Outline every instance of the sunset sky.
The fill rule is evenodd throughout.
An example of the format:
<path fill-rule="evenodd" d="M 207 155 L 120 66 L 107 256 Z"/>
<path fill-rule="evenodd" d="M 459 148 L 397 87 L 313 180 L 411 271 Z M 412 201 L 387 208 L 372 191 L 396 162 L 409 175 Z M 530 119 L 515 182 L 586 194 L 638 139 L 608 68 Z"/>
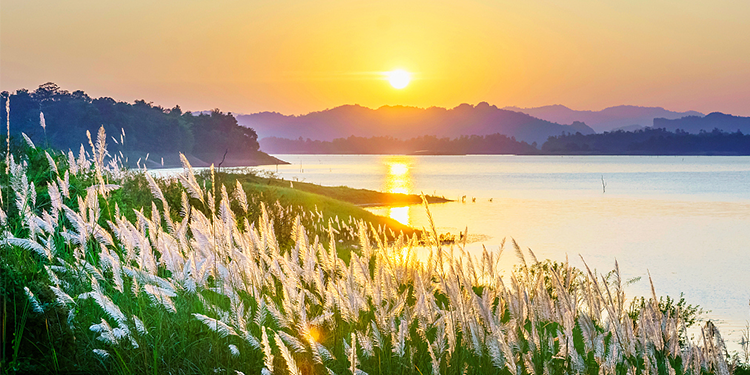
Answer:
<path fill-rule="evenodd" d="M 107 96 L 126 101 L 144 99 L 169 108 L 178 103 L 185 110 L 219 109 L 239 113 L 266 111 L 300 114 L 346 104 L 360 104 L 365 106 L 400 105 L 453 107 L 464 102 L 474 104 L 484 101 L 501 106 L 513 105 L 522 107 L 561 104 L 574 108 L 598 110 L 612 105 L 629 104 L 750 116 L 750 1 L 640 0 L 595 1 L 587 0 L 541 1 L 252 1 L 141 1 L 66 1 L 0 0 L 0 90 L 32 89 L 49 80 L 68 90 L 82 89 L 92 96 Z M 412 73 L 412 81 L 402 90 L 393 89 L 383 72 L 401 69 Z"/>

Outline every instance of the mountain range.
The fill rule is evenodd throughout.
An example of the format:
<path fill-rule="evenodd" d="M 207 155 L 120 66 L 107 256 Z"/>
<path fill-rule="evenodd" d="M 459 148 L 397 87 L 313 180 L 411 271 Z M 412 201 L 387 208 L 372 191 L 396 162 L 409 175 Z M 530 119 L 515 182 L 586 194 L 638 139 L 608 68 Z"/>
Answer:
<path fill-rule="evenodd" d="M 562 105 L 550 105 L 531 108 L 507 107 L 502 108 L 507 110 L 525 113 L 534 117 L 556 123 L 567 124 L 577 121 L 583 122 L 599 133 L 606 131 L 621 130 L 630 131 L 645 127 L 652 127 L 654 118 L 677 119 L 688 116 L 695 116 L 704 117 L 702 113 L 694 111 L 680 112 L 670 111 L 660 107 L 647 107 L 624 105 L 609 107 L 599 111 L 583 110 L 574 110 Z"/>
<path fill-rule="evenodd" d="M 303 138 L 325 141 L 352 136 L 363 137 L 389 136 L 402 139 L 428 135 L 440 137 L 458 137 L 464 135 L 476 135 L 480 136 L 500 133 L 530 143 L 542 144 L 548 137 L 569 133 L 593 134 L 595 130 L 577 121 L 569 125 L 562 125 L 547 120 L 539 119 L 524 113 L 499 108 L 484 101 L 476 105 L 463 104 L 451 109 L 437 107 L 425 108 L 402 106 L 384 106 L 377 109 L 372 109 L 358 105 L 346 105 L 298 116 L 286 115 L 274 112 L 263 112 L 247 115 L 236 115 L 239 124 L 255 129 L 259 138 L 274 137 L 294 139 Z"/>

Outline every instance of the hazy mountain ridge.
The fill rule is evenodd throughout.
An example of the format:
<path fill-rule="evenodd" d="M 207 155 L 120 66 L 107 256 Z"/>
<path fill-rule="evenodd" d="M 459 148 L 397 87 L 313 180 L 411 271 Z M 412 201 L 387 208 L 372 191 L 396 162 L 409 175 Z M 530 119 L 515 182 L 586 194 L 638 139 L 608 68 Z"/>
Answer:
<path fill-rule="evenodd" d="M 402 106 L 384 106 L 377 109 L 372 109 L 358 105 L 346 105 L 298 116 L 281 114 L 274 112 L 263 112 L 247 115 L 236 115 L 239 124 L 255 129 L 260 138 L 273 137 L 296 139 L 300 137 L 326 141 L 349 136 L 366 137 L 390 136 L 402 139 L 428 135 L 440 137 L 456 137 L 464 135 L 487 135 L 500 133 L 521 141 L 543 143 L 548 137 L 569 133 L 592 134 L 594 130 L 582 123 L 564 125 L 536 118 L 527 114 L 498 108 L 485 102 L 481 102 L 475 106 L 466 103 L 450 109 L 438 107 L 422 108 Z"/>
<path fill-rule="evenodd" d="M 739 131 L 745 134 L 750 134 L 750 117 L 746 117 L 736 116 L 719 112 L 714 112 L 704 116 L 688 116 L 678 119 L 655 118 L 653 121 L 653 128 L 663 128 L 669 131 L 674 131 L 678 129 L 691 133 L 698 133 L 701 131 L 711 131 L 715 129 L 730 133 Z"/>
<path fill-rule="evenodd" d="M 573 110 L 561 104 L 529 108 L 522 108 L 509 106 L 502 109 L 520 112 L 545 120 L 562 124 L 568 124 L 577 121 L 582 121 L 597 132 L 610 131 L 620 128 L 627 128 L 634 129 L 633 125 L 651 127 L 655 118 L 676 119 L 688 116 L 704 117 L 702 113 L 694 111 L 680 112 L 671 111 L 660 107 L 647 107 L 624 105 L 609 107 L 599 111 L 585 110 Z"/>

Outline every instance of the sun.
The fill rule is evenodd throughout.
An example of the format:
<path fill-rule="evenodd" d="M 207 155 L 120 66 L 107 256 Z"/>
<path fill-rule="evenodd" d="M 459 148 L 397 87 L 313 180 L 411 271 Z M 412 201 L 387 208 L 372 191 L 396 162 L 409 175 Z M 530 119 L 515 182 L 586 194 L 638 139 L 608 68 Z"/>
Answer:
<path fill-rule="evenodd" d="M 406 87 L 409 83 L 411 79 L 411 74 L 404 70 L 398 69 L 386 73 L 389 82 L 394 88 L 398 89 L 402 89 Z"/>

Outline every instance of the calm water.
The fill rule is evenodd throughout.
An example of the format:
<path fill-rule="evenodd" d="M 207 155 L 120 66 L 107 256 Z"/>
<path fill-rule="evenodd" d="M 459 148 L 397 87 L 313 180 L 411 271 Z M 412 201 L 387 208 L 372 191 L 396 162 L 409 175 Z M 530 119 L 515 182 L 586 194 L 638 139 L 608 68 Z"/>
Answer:
<path fill-rule="evenodd" d="M 584 266 L 579 255 L 600 272 L 611 270 L 616 259 L 625 278 L 643 277 L 627 289 L 630 295 L 649 295 L 648 272 L 652 275 L 657 294 L 675 296 L 684 293 L 688 301 L 711 311 L 709 317 L 717 322 L 735 351 L 750 311 L 750 157 L 552 156 L 420 156 L 349 155 L 274 155 L 293 164 L 278 167 L 279 177 L 333 186 L 341 185 L 390 192 L 434 194 L 459 201 L 430 206 L 438 231 L 456 234 L 468 227 L 471 251 L 481 251 L 482 246 L 497 250 L 504 237 L 515 238 L 522 248 L 531 248 L 539 259 L 547 258 L 563 262 L 567 255 L 575 266 Z M 428 226 L 425 210 L 420 206 L 390 208 L 374 207 L 369 210 L 415 227 Z M 509 269 L 516 258 L 512 251 L 503 254 Z"/>

